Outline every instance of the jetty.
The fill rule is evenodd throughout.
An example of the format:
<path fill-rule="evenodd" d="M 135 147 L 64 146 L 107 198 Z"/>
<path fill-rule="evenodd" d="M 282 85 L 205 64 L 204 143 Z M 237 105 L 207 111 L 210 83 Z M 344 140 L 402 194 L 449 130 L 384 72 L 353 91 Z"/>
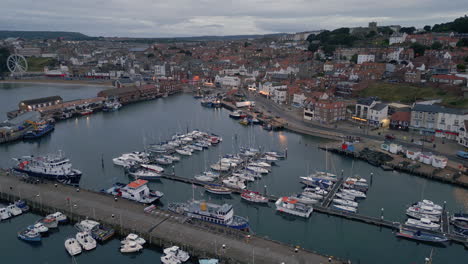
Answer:
<path fill-rule="evenodd" d="M 195 220 L 160 209 L 144 212 L 145 205 L 97 192 L 51 182 L 47 182 L 34 184 L 25 182 L 19 177 L 6 171 L 0 171 L 0 199 L 7 202 L 12 202 L 19 199 L 24 200 L 34 212 L 43 215 L 58 211 L 62 212 L 74 222 L 90 218 L 112 227 L 119 235 L 123 236 L 131 232 L 141 235 L 152 245 L 158 247 L 165 247 L 176 245 L 189 252 L 192 256 L 203 257 L 214 257 L 220 259 L 222 263 L 290 263 L 294 264 L 313 263 L 346 263 L 336 259 L 332 259 L 305 249 L 264 238 L 233 229 Z"/>

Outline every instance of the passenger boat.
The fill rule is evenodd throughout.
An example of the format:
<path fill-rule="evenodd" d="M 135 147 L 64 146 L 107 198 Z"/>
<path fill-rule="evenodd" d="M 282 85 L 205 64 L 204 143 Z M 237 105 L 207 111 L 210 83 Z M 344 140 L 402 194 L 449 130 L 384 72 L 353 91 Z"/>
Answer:
<path fill-rule="evenodd" d="M 163 251 L 163 253 L 167 256 L 172 256 L 176 259 L 181 263 L 188 261 L 188 260 L 190 257 L 188 253 L 182 250 L 177 246 L 171 246 L 173 247 L 165 248 Z"/>
<path fill-rule="evenodd" d="M 41 241 L 41 237 L 40 233 L 39 233 L 34 230 L 27 229 L 18 233 L 18 238 L 25 241 L 30 242 L 39 242 Z"/>
<path fill-rule="evenodd" d="M 246 190 L 242 192 L 241 197 L 243 199 L 250 202 L 259 203 L 268 203 L 269 201 L 270 200 L 266 197 L 257 192 Z"/>
<path fill-rule="evenodd" d="M 429 231 L 425 231 L 418 229 L 414 229 L 410 228 L 400 227 L 399 232 L 396 233 L 397 236 L 405 238 L 410 239 L 426 242 L 435 243 L 444 243 L 450 240 L 443 235 L 436 234 Z"/>
<path fill-rule="evenodd" d="M 140 165 L 141 167 L 146 169 L 157 173 L 160 174 L 164 172 L 164 168 L 161 167 L 156 165 L 150 164 L 142 164 Z"/>
<path fill-rule="evenodd" d="M 104 191 L 105 193 L 120 197 L 141 203 L 148 204 L 152 203 L 160 199 L 164 195 L 162 192 L 150 190 L 147 185 L 148 181 L 140 179 L 136 180 L 127 184 L 117 183 L 112 187 Z"/>
<path fill-rule="evenodd" d="M 440 229 L 440 224 L 435 223 L 431 222 L 431 220 L 427 218 L 422 218 L 419 220 L 409 218 L 405 223 L 406 227 L 407 226 L 418 228 L 435 231 Z"/>
<path fill-rule="evenodd" d="M 88 251 L 94 249 L 95 249 L 97 244 L 95 239 L 87 232 L 78 232 L 75 237 L 78 242 L 84 250 Z"/>
<path fill-rule="evenodd" d="M 121 241 L 121 244 L 125 244 L 130 242 L 134 242 L 142 246 L 146 243 L 146 241 L 145 239 L 141 237 L 136 234 L 133 233 L 129 233 L 126 238 Z"/>
<path fill-rule="evenodd" d="M 21 215 L 24 212 L 14 204 L 11 204 L 6 207 L 6 211 L 10 213 L 10 215 L 14 217 L 15 216 Z"/>
<path fill-rule="evenodd" d="M 34 139 L 39 138 L 53 131 L 55 127 L 54 124 L 53 124 L 48 123 L 44 124 L 37 126 L 34 130 L 26 132 L 23 136 L 23 139 Z"/>
<path fill-rule="evenodd" d="M 82 251 L 82 249 L 80 245 L 76 239 L 74 238 L 70 238 L 65 240 L 65 247 L 68 253 L 72 256 L 74 256 L 80 254 Z"/>
<path fill-rule="evenodd" d="M 337 204 L 332 204 L 333 208 L 338 210 L 350 213 L 357 213 L 357 209 L 358 208 L 349 206 Z"/>
<path fill-rule="evenodd" d="M 20 158 L 15 159 L 18 163 L 13 169 L 17 171 L 25 173 L 31 176 L 53 180 L 66 184 L 77 185 L 79 182 L 82 174 L 80 170 L 73 169 L 70 160 L 62 156 L 61 154 L 57 155 L 52 155 L 50 154 L 45 156 L 24 156 Z"/>
<path fill-rule="evenodd" d="M 358 203 L 353 201 L 342 199 L 338 199 L 336 198 L 332 200 L 333 203 L 347 206 L 354 207 L 358 207 Z"/>
<path fill-rule="evenodd" d="M 283 212 L 294 215 L 307 218 L 310 217 L 310 216 L 313 211 L 313 207 L 299 202 L 297 199 L 292 199 L 288 197 L 280 197 L 275 203 L 276 207 L 276 211 Z"/>
<path fill-rule="evenodd" d="M 212 203 L 208 203 L 203 201 L 192 200 L 186 203 L 172 203 L 168 205 L 168 209 L 173 212 L 181 214 L 196 219 L 236 229 L 245 230 L 249 228 L 248 220 L 240 216 L 234 215 L 234 211 L 232 205 L 226 204 L 220 205 Z"/>
<path fill-rule="evenodd" d="M 215 184 L 206 184 L 208 185 L 204 185 L 205 192 L 206 191 L 215 194 L 221 194 L 219 195 L 227 194 L 231 194 L 232 192 L 233 191 L 229 188 L 225 187 L 221 185 Z"/>

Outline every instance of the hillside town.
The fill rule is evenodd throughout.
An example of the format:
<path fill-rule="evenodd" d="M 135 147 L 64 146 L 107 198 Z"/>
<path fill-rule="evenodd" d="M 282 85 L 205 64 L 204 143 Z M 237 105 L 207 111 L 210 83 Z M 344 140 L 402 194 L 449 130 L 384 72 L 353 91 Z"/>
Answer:
<path fill-rule="evenodd" d="M 268 99 L 271 103 L 293 111 L 307 122 L 328 126 L 350 123 L 367 130 L 388 129 L 390 134 L 404 132 L 422 136 L 431 143 L 437 138 L 458 143 L 460 150 L 468 146 L 468 75 L 465 71 L 468 60 L 468 34 L 453 32 L 431 32 L 430 27 L 422 29 L 406 28 L 397 25 L 381 26 L 371 21 L 367 27 L 343 28 L 332 31 L 313 31 L 236 40 L 157 42 L 141 44 L 134 40 L 122 38 L 100 38 L 82 41 L 60 39 L 30 40 L 12 37 L 0 40 L 0 46 L 6 48 L 10 53 L 24 56 L 29 61 L 29 69 L 26 73 L 6 75 L 5 79 L 54 79 L 66 81 L 87 81 L 112 83 L 116 90 L 102 93 L 114 96 L 136 89 L 145 97 L 145 90 L 162 89 L 208 90 L 213 93 L 239 90 Z M 343 37 L 354 40 L 351 45 L 341 44 L 338 39 Z M 123 103 L 136 98 L 122 95 Z M 337 45 L 328 45 L 334 39 Z"/>

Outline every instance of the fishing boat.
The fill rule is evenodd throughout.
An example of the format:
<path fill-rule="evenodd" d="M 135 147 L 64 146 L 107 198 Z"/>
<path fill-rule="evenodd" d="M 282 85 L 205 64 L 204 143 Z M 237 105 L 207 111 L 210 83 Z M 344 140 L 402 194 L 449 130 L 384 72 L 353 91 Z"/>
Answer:
<path fill-rule="evenodd" d="M 415 229 L 403 227 L 400 227 L 399 232 L 396 233 L 397 236 L 400 237 L 426 242 L 435 243 L 444 243 L 450 240 L 443 235 L 436 234 L 429 231 L 424 231 L 419 229 Z"/>
<path fill-rule="evenodd" d="M 41 241 L 41 237 L 40 233 L 39 233 L 34 230 L 27 229 L 18 233 L 18 238 L 25 241 L 30 242 L 39 242 Z"/>
<path fill-rule="evenodd" d="M 213 184 L 206 184 L 208 185 L 204 185 L 205 192 L 206 191 L 214 194 L 218 194 L 222 195 L 227 194 L 231 194 L 232 192 L 233 191 L 229 188 L 225 187 L 221 185 Z"/>
<path fill-rule="evenodd" d="M 164 172 L 164 168 L 161 167 L 153 164 L 142 164 L 140 165 L 141 167 L 146 169 L 157 173 L 160 174 Z"/>
<path fill-rule="evenodd" d="M 314 199 L 306 195 L 302 194 L 296 194 L 288 197 L 291 199 L 295 199 L 304 204 L 309 204 L 307 205 L 313 204 L 318 204 L 320 199 Z"/>
<path fill-rule="evenodd" d="M 158 173 L 154 171 L 152 171 L 145 169 L 129 169 L 127 173 L 136 179 L 141 179 L 150 181 L 154 180 L 158 180 L 161 178 L 161 174 Z"/>
<path fill-rule="evenodd" d="M 122 245 L 121 244 L 120 251 L 122 253 L 135 253 L 141 251 L 143 248 L 143 246 L 135 242 L 131 241 Z"/>
<path fill-rule="evenodd" d="M 229 117 L 235 119 L 240 119 L 241 117 L 241 115 L 240 111 L 236 110 L 234 111 L 229 113 Z"/>
<path fill-rule="evenodd" d="M 52 214 L 50 214 L 46 217 L 56 218 L 55 219 L 59 224 L 63 224 L 68 222 L 68 220 L 67 216 L 60 212 L 56 212 Z"/>
<path fill-rule="evenodd" d="M 104 191 L 105 193 L 110 194 L 117 197 L 121 197 L 130 200 L 135 201 L 140 203 L 149 204 L 153 203 L 160 199 L 164 194 L 159 191 L 153 191 L 149 189 L 147 185 L 148 181 L 146 180 L 138 179 L 128 184 L 117 183 L 112 187 Z"/>
<path fill-rule="evenodd" d="M 48 123 L 44 124 L 42 124 L 37 126 L 34 130 L 28 131 L 23 135 L 23 139 L 34 139 L 39 138 L 53 131 L 55 127 L 54 124 Z"/>
<path fill-rule="evenodd" d="M 297 199 L 292 199 L 288 197 L 280 197 L 275 203 L 277 212 L 282 212 L 298 216 L 306 218 L 310 217 L 310 216 L 313 211 L 313 207 L 299 202 Z"/>
<path fill-rule="evenodd" d="M 335 209 L 346 212 L 351 213 L 357 213 L 357 208 L 355 207 L 343 205 L 338 204 L 334 204 L 331 206 Z"/>
<path fill-rule="evenodd" d="M 72 256 L 74 256 L 80 254 L 82 251 L 82 249 L 80 245 L 76 239 L 74 238 L 70 238 L 65 240 L 65 247 L 68 253 Z"/>
<path fill-rule="evenodd" d="M 82 173 L 81 171 L 72 168 L 72 164 L 69 159 L 65 158 L 60 152 L 58 155 L 53 155 L 51 154 L 43 156 L 24 156 L 20 158 L 15 159 L 18 163 L 13 169 L 17 171 L 25 173 L 31 176 L 53 180 L 66 184 L 76 185 L 79 183 Z"/>
<path fill-rule="evenodd" d="M 85 108 L 76 112 L 78 113 L 78 114 L 82 116 L 89 115 L 90 115 L 94 112 L 93 111 L 91 108 Z"/>
<path fill-rule="evenodd" d="M 338 198 L 332 200 L 332 202 L 336 204 L 348 206 L 353 207 L 358 207 L 358 203 L 353 201 L 342 199 L 336 199 Z"/>
<path fill-rule="evenodd" d="M 75 237 L 78 242 L 84 250 L 88 251 L 94 249 L 95 249 L 97 244 L 95 239 L 87 232 L 78 232 Z"/>
<path fill-rule="evenodd" d="M 23 214 L 24 213 L 29 211 L 29 207 L 24 200 L 19 200 L 15 202 L 15 205 L 22 210 Z"/>
<path fill-rule="evenodd" d="M 20 215 L 24 212 L 14 204 L 11 204 L 6 207 L 6 212 L 7 210 L 10 214 L 12 217 Z"/>
<path fill-rule="evenodd" d="M 232 205 L 226 204 L 220 205 L 212 203 L 208 203 L 204 201 L 192 200 L 185 203 L 172 203 L 168 205 L 168 209 L 173 212 L 185 215 L 186 216 L 203 221 L 236 229 L 245 230 L 249 228 L 248 220 L 240 216 L 234 215 L 234 210 Z"/>
<path fill-rule="evenodd" d="M 126 238 L 121 241 L 121 244 L 125 244 L 130 242 L 134 242 L 138 244 L 143 246 L 146 242 L 146 240 L 145 239 L 141 237 L 136 234 L 132 233 L 131 233 L 127 235 Z"/>
<path fill-rule="evenodd" d="M 32 230 L 40 234 L 44 234 L 48 232 L 49 230 L 48 228 L 41 223 L 36 223 L 36 224 L 28 226 L 27 228 L 28 230 Z"/>
<path fill-rule="evenodd" d="M 440 224 L 435 223 L 431 222 L 431 220 L 427 218 L 421 218 L 420 220 L 414 219 L 409 218 L 405 223 L 406 227 L 407 226 L 418 228 L 435 231 L 440 229 Z"/>
<path fill-rule="evenodd" d="M 173 256 L 182 263 L 188 261 L 188 260 L 190 257 L 188 253 L 182 250 L 177 246 L 171 246 L 173 247 L 165 248 L 163 251 L 164 254 Z"/>
<path fill-rule="evenodd" d="M 119 102 L 117 101 L 114 101 L 110 102 L 106 102 L 102 110 L 105 112 L 111 112 L 119 110 L 122 106 L 123 105 Z"/>
<path fill-rule="evenodd" d="M 37 223 L 41 223 L 45 226 L 50 229 L 53 229 L 58 227 L 58 221 L 53 217 L 47 216 L 45 217 L 40 219 L 35 222 Z"/>
<path fill-rule="evenodd" d="M 243 199 L 250 202 L 259 203 L 268 203 L 269 201 L 270 200 L 266 197 L 257 192 L 246 190 L 242 192 L 241 197 Z"/>
<path fill-rule="evenodd" d="M 78 231 L 90 233 L 93 238 L 98 241 L 98 242 L 103 243 L 112 238 L 115 233 L 115 230 L 113 229 L 100 224 L 100 223 L 92 220 L 86 219 L 87 220 L 82 220 L 82 221 L 75 224 L 75 227 Z"/>

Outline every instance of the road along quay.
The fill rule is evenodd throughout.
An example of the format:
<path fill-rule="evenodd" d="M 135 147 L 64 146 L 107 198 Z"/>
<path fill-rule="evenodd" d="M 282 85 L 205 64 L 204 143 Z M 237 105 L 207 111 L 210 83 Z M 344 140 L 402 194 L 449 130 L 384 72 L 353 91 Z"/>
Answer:
<path fill-rule="evenodd" d="M 137 233 L 144 237 L 151 245 L 158 247 L 165 247 L 177 245 L 186 250 L 193 256 L 200 257 L 216 257 L 224 263 L 277 263 L 298 264 L 343 263 L 343 262 L 314 252 L 275 241 L 259 237 L 240 231 L 190 219 L 164 210 L 157 209 L 148 214 L 144 212 L 145 205 L 122 199 L 116 199 L 109 195 L 65 185 L 48 182 L 37 184 L 26 183 L 16 176 L 9 175 L 4 171 L 0 171 L 0 200 L 11 202 L 20 199 L 24 199 L 34 212 L 44 215 L 57 211 L 64 213 L 74 222 L 90 218 L 112 227 L 119 235 L 123 236 L 131 232 Z"/>

